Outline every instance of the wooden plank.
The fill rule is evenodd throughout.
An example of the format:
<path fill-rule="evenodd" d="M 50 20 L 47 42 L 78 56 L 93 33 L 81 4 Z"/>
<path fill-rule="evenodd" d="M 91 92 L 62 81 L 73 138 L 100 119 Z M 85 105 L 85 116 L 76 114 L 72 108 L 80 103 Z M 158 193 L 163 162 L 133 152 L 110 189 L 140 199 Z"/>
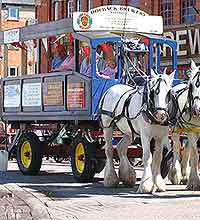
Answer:
<path fill-rule="evenodd" d="M 73 32 L 72 21 L 72 19 L 70 18 L 65 18 L 67 19 L 63 19 L 46 23 L 31 25 L 25 27 L 19 28 L 20 30 L 20 41 L 22 41 L 22 42 L 34 39 L 38 39 L 47 37 L 55 35 L 63 34 L 69 32 Z M 4 32 L 0 32 L 0 44 L 4 44 Z"/>

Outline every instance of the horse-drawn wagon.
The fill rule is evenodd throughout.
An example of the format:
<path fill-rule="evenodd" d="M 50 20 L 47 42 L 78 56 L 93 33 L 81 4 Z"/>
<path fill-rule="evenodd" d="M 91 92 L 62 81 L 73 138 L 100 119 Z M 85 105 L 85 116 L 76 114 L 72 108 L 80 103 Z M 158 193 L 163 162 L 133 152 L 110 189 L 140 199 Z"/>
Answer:
<path fill-rule="evenodd" d="M 99 103 L 103 95 L 111 86 L 121 83 L 126 83 L 127 78 L 125 64 L 126 51 L 124 49 L 124 42 L 123 38 L 127 36 L 138 39 L 147 46 L 148 50 L 144 51 L 133 49 L 133 53 L 143 53 L 143 58 L 147 63 L 146 70 L 155 69 L 160 73 L 161 67 L 160 63 L 161 49 L 163 45 L 171 48 L 172 52 L 172 58 L 171 65 L 173 70 L 176 70 L 176 41 L 157 35 L 158 28 L 151 23 L 151 28 L 138 26 L 139 30 L 134 27 L 119 25 L 124 30 L 115 29 L 114 25 L 109 32 L 104 30 L 98 31 L 90 30 L 92 20 L 92 13 L 86 13 L 75 16 L 74 20 L 79 26 L 79 30 L 73 30 L 72 19 L 65 19 L 45 24 L 38 24 L 25 27 L 18 29 L 19 34 L 18 39 L 14 38 L 11 42 L 45 38 L 48 38 L 56 34 L 62 35 L 70 32 L 73 37 L 75 64 L 75 69 L 73 70 L 46 73 L 27 76 L 3 78 L 1 82 L 1 89 L 0 93 L 1 101 L 1 119 L 17 130 L 15 138 L 13 139 L 11 152 L 16 154 L 18 165 L 23 174 L 28 175 L 34 175 L 39 172 L 42 162 L 43 156 L 55 156 L 66 157 L 71 156 L 71 164 L 74 177 L 78 181 L 89 181 L 99 172 L 103 169 L 105 164 L 104 141 L 98 118 Z M 113 45 L 117 62 L 117 73 L 114 78 L 107 79 L 97 76 L 97 47 L 104 43 L 109 43 Z M 83 42 L 89 46 L 91 59 L 91 76 L 80 73 L 80 50 Z M 128 157 L 142 157 L 142 149 L 134 146 L 130 146 L 128 152 Z M 80 25 L 81 19 L 83 15 L 88 19 L 86 24 Z M 113 143 L 122 136 L 116 131 L 114 137 Z M 2 31 L 0 35 L 1 44 L 5 43 L 4 34 Z M 131 7 L 127 7 L 132 13 L 136 13 L 137 9 Z M 114 10 L 118 10 L 119 6 L 113 6 Z M 153 21 L 149 15 L 149 22 Z M 95 14 L 95 8 L 91 11 Z M 141 20 L 138 17 L 136 21 Z"/>

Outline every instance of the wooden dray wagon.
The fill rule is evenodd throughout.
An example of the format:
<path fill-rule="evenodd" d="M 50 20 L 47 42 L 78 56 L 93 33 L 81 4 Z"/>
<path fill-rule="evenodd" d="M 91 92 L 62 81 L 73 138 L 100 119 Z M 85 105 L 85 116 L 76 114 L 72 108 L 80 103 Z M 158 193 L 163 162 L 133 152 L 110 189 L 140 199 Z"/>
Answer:
<path fill-rule="evenodd" d="M 78 181 L 91 181 L 96 173 L 101 172 L 105 164 L 105 156 L 103 148 L 104 141 L 98 119 L 98 108 L 100 99 L 106 90 L 117 83 L 125 83 L 125 76 L 123 73 L 123 62 L 124 56 L 122 52 L 123 44 L 121 34 L 102 31 L 94 32 L 87 31 L 81 32 L 77 32 L 73 31 L 71 19 L 65 19 L 45 24 L 38 24 L 18 29 L 19 35 L 14 41 L 23 41 L 35 39 L 47 38 L 56 34 L 62 35 L 70 32 L 73 36 L 74 41 L 75 63 L 75 69 L 62 72 L 46 73 L 27 76 L 4 78 L 1 81 L 1 89 L 0 93 L 1 101 L 1 116 L 4 121 L 12 126 L 16 131 L 16 135 L 12 143 L 11 153 L 16 155 L 19 168 L 24 175 L 34 175 L 38 173 L 41 167 L 43 157 L 48 156 L 67 157 L 71 156 L 71 164 L 74 177 Z M 117 61 L 117 74 L 115 79 L 103 79 L 96 76 L 96 59 L 97 47 L 101 44 L 106 42 L 115 45 Z M 172 68 L 176 70 L 176 42 L 170 39 L 164 38 L 160 36 L 148 34 L 137 34 L 137 38 L 148 39 L 148 51 L 145 56 L 148 61 L 148 70 L 154 67 L 160 72 L 160 50 L 161 46 L 166 45 L 172 49 Z M 92 60 L 91 65 L 91 77 L 80 73 L 80 52 L 81 42 L 85 42 L 89 46 Z M 130 158 L 138 157 L 142 157 L 142 149 L 135 144 L 129 147 L 128 154 Z M 116 131 L 113 142 L 113 145 L 120 139 L 121 135 Z M 5 44 L 4 33 L 0 32 L 0 42 Z M 153 56 L 156 50 L 156 57 Z"/>

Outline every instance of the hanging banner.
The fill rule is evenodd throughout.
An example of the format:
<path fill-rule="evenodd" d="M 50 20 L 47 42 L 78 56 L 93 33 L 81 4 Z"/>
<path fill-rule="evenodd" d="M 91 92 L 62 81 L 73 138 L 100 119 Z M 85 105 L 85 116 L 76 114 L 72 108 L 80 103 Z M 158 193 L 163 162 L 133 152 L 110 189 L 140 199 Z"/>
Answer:
<path fill-rule="evenodd" d="M 19 107 L 20 105 L 20 85 L 8 85 L 4 86 L 4 106 L 5 108 L 12 107 Z"/>
<path fill-rule="evenodd" d="M 92 9 L 88 12 L 73 12 L 73 27 L 75 31 L 120 31 L 144 33 L 159 34 L 163 34 L 163 20 L 161 16 L 150 16 L 146 13 L 136 8 L 129 6 L 112 5 L 104 6 Z"/>
<path fill-rule="evenodd" d="M 25 83 L 24 85 L 23 83 L 22 100 L 22 106 L 27 107 L 32 107 L 41 106 L 41 83 Z"/>

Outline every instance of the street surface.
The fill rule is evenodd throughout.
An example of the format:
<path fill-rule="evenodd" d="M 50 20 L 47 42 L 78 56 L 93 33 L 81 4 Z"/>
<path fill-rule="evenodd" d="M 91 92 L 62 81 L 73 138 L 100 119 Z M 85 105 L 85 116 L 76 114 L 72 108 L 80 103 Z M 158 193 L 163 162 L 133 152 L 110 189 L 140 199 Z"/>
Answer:
<path fill-rule="evenodd" d="M 0 220 L 11 220 L 15 219 L 22 220 L 27 220 L 32 219 L 37 220 L 63 220 L 67 219 L 100 220 L 109 220 L 111 219 L 120 220 L 124 219 L 129 220 L 200 220 L 200 192 L 185 191 L 185 185 L 173 186 L 167 180 L 167 192 L 150 194 L 136 194 L 138 184 L 133 188 L 124 188 L 122 185 L 117 188 L 104 188 L 103 183 L 103 172 L 97 175 L 94 183 L 89 183 L 81 184 L 74 181 L 69 163 L 65 162 L 59 164 L 50 159 L 44 161 L 40 175 L 36 176 L 24 176 L 19 172 L 15 161 L 9 161 L 9 172 L 0 175 Z M 138 180 L 140 179 L 142 172 L 142 167 L 136 168 Z"/>

